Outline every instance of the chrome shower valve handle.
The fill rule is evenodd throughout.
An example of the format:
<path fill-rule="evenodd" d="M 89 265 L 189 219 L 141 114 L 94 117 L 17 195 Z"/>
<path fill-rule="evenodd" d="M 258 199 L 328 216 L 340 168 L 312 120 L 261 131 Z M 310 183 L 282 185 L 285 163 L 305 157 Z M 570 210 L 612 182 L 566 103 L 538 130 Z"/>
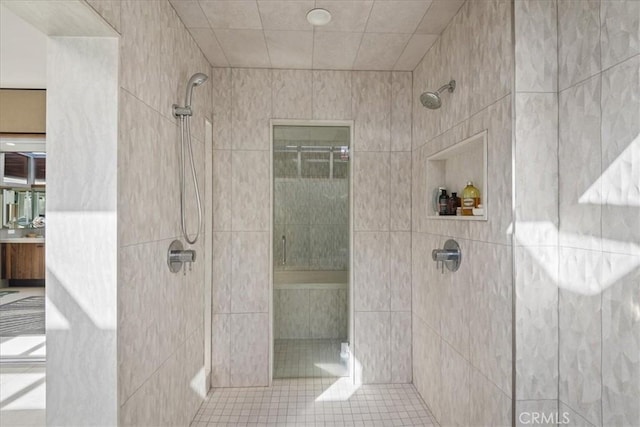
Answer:
<path fill-rule="evenodd" d="M 461 262 L 462 257 L 460 247 L 455 240 L 450 239 L 446 241 L 443 249 L 436 249 L 432 250 L 432 258 L 442 270 L 442 274 L 444 274 L 444 267 L 446 266 L 448 270 L 454 272 L 458 270 Z"/>

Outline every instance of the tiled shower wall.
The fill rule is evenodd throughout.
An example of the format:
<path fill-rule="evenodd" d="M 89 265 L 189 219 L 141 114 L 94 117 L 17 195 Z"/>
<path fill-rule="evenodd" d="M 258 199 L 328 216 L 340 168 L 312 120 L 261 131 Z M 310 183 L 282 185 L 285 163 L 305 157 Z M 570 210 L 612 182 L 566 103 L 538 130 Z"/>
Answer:
<path fill-rule="evenodd" d="M 354 120 L 353 158 L 354 216 L 355 337 L 354 354 L 361 366 L 357 379 L 368 382 L 411 382 L 411 305 L 410 284 L 411 80 L 411 73 L 240 69 L 213 69 L 214 143 L 214 272 L 214 308 L 212 382 L 214 386 L 263 386 L 269 383 L 269 233 L 271 225 L 269 119 Z"/>
<path fill-rule="evenodd" d="M 640 321 L 636 311 L 640 301 L 640 189 L 634 152 L 639 150 L 640 73 L 640 3 L 633 1 L 536 1 L 516 2 L 517 62 L 516 129 L 518 173 L 517 273 L 518 281 L 518 410 L 567 413 L 573 425 L 636 425 L 640 416 L 638 405 L 640 398 Z"/>
<path fill-rule="evenodd" d="M 516 70 L 515 118 L 516 136 L 516 250 L 516 353 L 516 412 L 518 425 L 529 422 L 533 412 L 539 412 L 553 416 L 557 411 L 558 379 L 558 288 L 557 283 L 558 261 L 558 146 L 557 45 L 557 5 L 555 1 L 541 0 L 515 2 Z"/>
<path fill-rule="evenodd" d="M 413 193 L 412 198 L 413 310 L 413 372 L 414 384 L 441 425 L 511 425 L 512 315 L 512 258 L 510 226 L 512 220 L 511 203 L 511 133 L 512 129 L 511 96 L 512 59 L 511 26 L 511 2 L 499 0 L 467 1 L 413 72 Z M 487 194 L 482 195 L 488 221 L 466 221 L 428 218 L 432 212 L 431 195 L 440 184 L 427 171 L 427 157 L 486 129 L 488 134 L 488 171 Z M 462 251 L 462 263 L 458 272 L 440 271 L 430 256 L 431 249 L 440 248 L 449 237 L 458 240 Z M 420 104 L 419 95 L 426 90 L 435 90 L 453 78 L 458 83 L 455 92 L 442 94 L 442 108 L 429 111 Z"/>
<path fill-rule="evenodd" d="M 197 410 L 205 393 L 203 316 L 204 300 L 203 295 L 205 254 L 202 235 L 195 247 L 199 258 L 187 275 L 170 273 L 166 264 L 166 250 L 173 239 L 180 239 L 179 216 L 179 125 L 172 115 L 171 104 L 183 102 L 186 83 L 194 72 L 203 72 L 211 76 L 211 68 L 169 3 L 165 1 L 142 2 L 135 0 L 118 1 L 93 1 L 89 2 L 120 34 L 120 64 L 118 174 L 118 354 L 119 425 L 188 424 Z M 193 143 L 201 194 L 204 200 L 205 162 L 211 159 L 211 148 L 204 145 L 205 117 L 211 117 L 211 82 L 194 90 Z M 187 187 L 188 229 L 194 232 L 197 221 L 192 189 Z M 211 233 L 210 224 L 204 224 L 204 233 Z"/>
<path fill-rule="evenodd" d="M 276 178 L 274 189 L 274 230 L 273 235 L 274 269 L 279 270 L 348 270 L 349 260 L 349 179 L 331 178 Z M 286 235 L 286 264 L 282 264 L 283 252 L 281 237 Z"/>

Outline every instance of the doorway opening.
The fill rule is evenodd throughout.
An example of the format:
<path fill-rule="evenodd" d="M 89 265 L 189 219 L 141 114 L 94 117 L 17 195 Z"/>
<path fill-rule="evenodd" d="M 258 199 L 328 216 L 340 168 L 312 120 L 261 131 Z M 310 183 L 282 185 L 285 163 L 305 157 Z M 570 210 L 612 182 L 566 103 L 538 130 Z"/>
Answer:
<path fill-rule="evenodd" d="M 351 225 L 351 124 L 347 122 L 319 122 L 279 121 L 272 124 L 272 189 L 273 199 L 272 232 L 272 378 L 347 377 L 351 371 L 350 341 L 351 335 Z"/>

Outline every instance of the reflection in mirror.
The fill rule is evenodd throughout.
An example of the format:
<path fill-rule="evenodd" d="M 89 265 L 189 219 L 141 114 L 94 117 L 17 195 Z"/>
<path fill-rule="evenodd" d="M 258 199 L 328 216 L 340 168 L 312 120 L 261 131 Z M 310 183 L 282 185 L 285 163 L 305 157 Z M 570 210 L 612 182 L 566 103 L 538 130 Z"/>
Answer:
<path fill-rule="evenodd" d="M 46 206 L 46 198 L 45 191 L 40 191 L 5 189 L 2 193 L 2 204 L 3 208 L 2 215 L 2 223 L 3 227 L 16 228 L 38 228 L 43 226 Z"/>
<path fill-rule="evenodd" d="M 0 197 L 2 227 L 17 228 L 37 228 L 44 227 L 44 220 L 46 205 L 45 187 L 46 183 L 46 148 L 44 135 L 14 135 L 2 134 L 0 138 L 0 184 L 2 190 Z"/>

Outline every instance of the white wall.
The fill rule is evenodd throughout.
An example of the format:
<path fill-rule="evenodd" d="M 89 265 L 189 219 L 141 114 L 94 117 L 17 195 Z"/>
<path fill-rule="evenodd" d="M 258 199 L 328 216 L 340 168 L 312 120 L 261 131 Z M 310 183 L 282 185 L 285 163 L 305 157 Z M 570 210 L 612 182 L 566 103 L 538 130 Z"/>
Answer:
<path fill-rule="evenodd" d="M 46 56 L 47 36 L 0 4 L 0 88 L 18 88 L 41 89 L 46 88 Z"/>
<path fill-rule="evenodd" d="M 48 62 L 51 66 L 47 102 L 48 157 L 47 174 L 47 245 L 46 249 L 47 343 L 47 425 L 116 425 L 118 417 L 117 392 L 118 373 L 116 328 L 117 324 L 117 142 L 118 89 L 117 84 L 118 38 L 50 38 L 48 49 Z"/>

